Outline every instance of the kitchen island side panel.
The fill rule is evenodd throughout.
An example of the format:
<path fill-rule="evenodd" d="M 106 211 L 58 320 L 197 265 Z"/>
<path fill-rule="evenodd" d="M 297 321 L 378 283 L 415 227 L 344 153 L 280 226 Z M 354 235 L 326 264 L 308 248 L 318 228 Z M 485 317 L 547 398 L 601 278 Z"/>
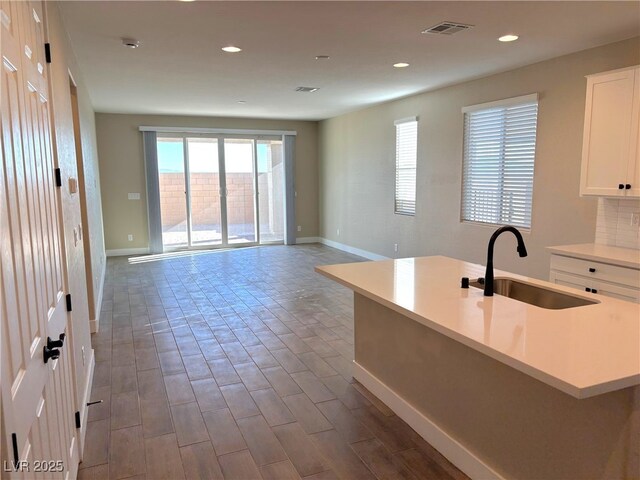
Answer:
<path fill-rule="evenodd" d="M 354 298 L 355 334 L 355 361 L 385 385 L 503 477 L 511 479 L 583 479 L 640 478 L 636 456 L 632 450 L 638 446 L 632 439 L 640 435 L 639 423 L 631 420 L 638 403 L 634 401 L 634 387 L 583 399 L 577 399 L 476 351 L 357 293 Z"/>

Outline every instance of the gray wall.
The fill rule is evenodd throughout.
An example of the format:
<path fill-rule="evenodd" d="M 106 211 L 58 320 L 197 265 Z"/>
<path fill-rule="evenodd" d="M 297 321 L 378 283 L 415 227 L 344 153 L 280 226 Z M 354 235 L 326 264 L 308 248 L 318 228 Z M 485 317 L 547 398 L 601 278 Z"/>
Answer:
<path fill-rule="evenodd" d="M 496 254 L 496 267 L 543 279 L 548 277 L 549 259 L 544 247 L 551 245 L 592 242 L 595 236 L 596 198 L 579 198 L 579 185 L 586 82 L 585 75 L 640 63 L 640 36 L 633 39 L 580 52 L 488 77 L 390 102 L 320 122 L 320 235 L 327 239 L 389 257 L 400 257 L 441 254 L 477 263 L 485 263 L 487 241 L 495 227 L 460 223 L 460 209 L 463 133 L 462 107 L 536 92 L 540 95 L 531 233 L 524 234 L 530 256 L 523 260 L 517 257 L 514 238 L 499 239 Z M 416 217 L 394 215 L 395 119 L 419 115 Z M 394 243 L 399 244 L 399 252 L 394 252 Z"/>

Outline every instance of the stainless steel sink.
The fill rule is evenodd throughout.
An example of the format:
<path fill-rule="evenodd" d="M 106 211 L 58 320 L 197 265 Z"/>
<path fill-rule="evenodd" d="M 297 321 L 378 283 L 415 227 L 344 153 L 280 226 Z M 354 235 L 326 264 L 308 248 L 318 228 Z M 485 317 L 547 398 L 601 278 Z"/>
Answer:
<path fill-rule="evenodd" d="M 543 308 L 550 309 L 563 309 L 596 304 L 600 302 L 588 299 L 525 283 L 509 278 L 494 278 L 494 293 L 500 295 Z M 470 285 L 480 289 L 484 289 L 484 284 L 474 280 Z"/>

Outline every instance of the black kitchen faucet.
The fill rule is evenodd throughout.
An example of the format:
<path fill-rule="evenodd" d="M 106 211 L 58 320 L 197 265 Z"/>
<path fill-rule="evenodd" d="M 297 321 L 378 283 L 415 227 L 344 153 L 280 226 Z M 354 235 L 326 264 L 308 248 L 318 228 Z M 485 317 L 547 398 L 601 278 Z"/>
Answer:
<path fill-rule="evenodd" d="M 527 252 L 522 235 L 514 226 L 503 226 L 496 230 L 492 235 L 489 241 L 488 247 L 487 262 L 484 280 L 484 296 L 493 296 L 494 292 L 494 276 L 493 261 L 494 245 L 497 238 L 503 233 L 508 231 L 513 233 L 516 237 L 518 243 L 517 250 L 520 257 L 527 257 Z"/>

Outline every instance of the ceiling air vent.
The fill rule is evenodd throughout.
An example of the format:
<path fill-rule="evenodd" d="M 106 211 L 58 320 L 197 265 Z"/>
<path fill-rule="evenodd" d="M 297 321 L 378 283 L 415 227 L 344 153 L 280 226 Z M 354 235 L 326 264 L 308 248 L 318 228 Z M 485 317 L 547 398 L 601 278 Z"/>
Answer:
<path fill-rule="evenodd" d="M 315 92 L 320 89 L 317 87 L 308 87 L 300 86 L 295 89 L 295 91 L 300 92 L 311 93 Z"/>
<path fill-rule="evenodd" d="M 422 31 L 422 33 L 452 35 L 459 32 L 474 27 L 471 25 L 445 21 L 431 27 Z"/>

